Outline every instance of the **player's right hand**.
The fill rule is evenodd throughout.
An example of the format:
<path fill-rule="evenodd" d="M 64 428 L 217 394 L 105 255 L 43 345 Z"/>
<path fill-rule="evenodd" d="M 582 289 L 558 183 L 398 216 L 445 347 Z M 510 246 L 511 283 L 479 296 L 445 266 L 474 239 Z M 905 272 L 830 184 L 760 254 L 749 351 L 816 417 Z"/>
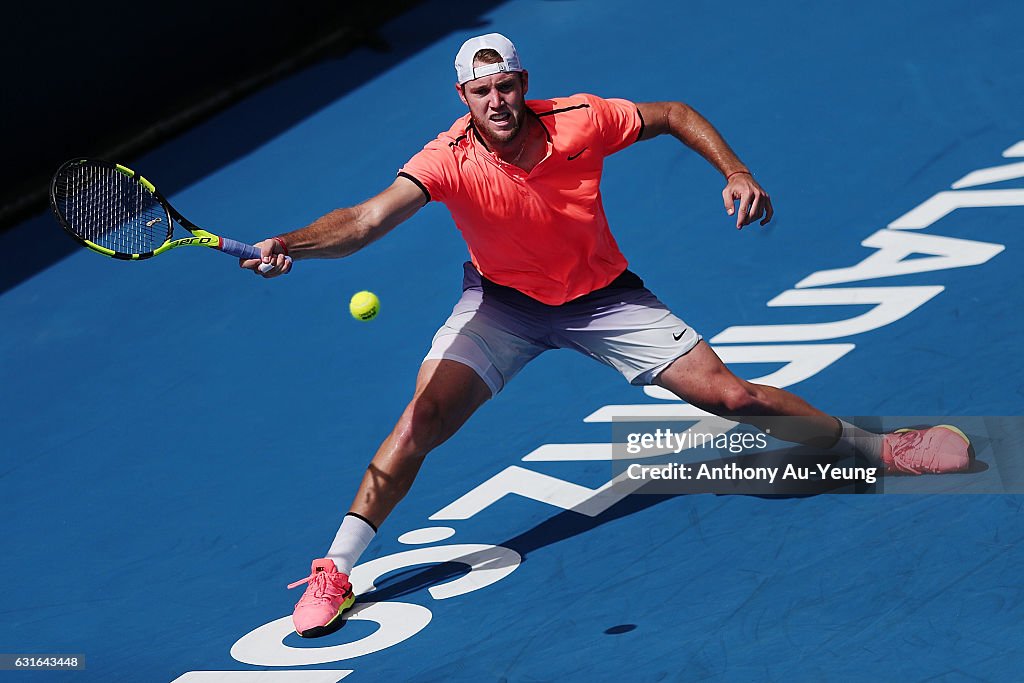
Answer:
<path fill-rule="evenodd" d="M 265 278 L 270 278 L 289 273 L 292 267 L 292 260 L 288 257 L 284 246 L 277 240 L 270 238 L 253 245 L 261 250 L 261 259 L 240 259 L 239 264 L 241 268 L 249 270 Z"/>

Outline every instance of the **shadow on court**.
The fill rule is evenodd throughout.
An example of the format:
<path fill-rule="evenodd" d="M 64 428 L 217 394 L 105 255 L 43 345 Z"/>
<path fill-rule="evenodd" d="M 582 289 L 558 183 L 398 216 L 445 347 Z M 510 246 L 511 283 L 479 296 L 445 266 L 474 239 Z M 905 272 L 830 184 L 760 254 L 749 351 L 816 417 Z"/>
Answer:
<path fill-rule="evenodd" d="M 564 542 L 576 536 L 590 532 L 611 522 L 628 517 L 680 496 L 699 494 L 727 497 L 740 496 L 780 502 L 826 495 L 879 495 L 884 493 L 887 480 L 905 493 L 908 486 L 927 493 L 937 487 L 939 492 L 972 486 L 998 486 L 995 471 L 990 478 L 984 476 L 991 469 L 988 463 L 975 457 L 973 444 L 970 468 L 963 472 L 919 477 L 896 474 L 880 477 L 876 484 L 835 480 L 801 482 L 791 487 L 787 493 L 708 492 L 708 482 L 698 483 L 692 493 L 662 493 L 666 488 L 664 481 L 650 481 L 596 517 L 592 517 L 569 510 L 559 513 L 528 530 L 497 544 L 517 551 L 525 564 L 534 551 Z M 411 567 L 389 573 L 376 582 L 377 589 L 357 598 L 358 602 L 395 600 L 456 579 L 469 573 L 469 566 L 458 562 L 448 562 L 424 567 Z M 716 461 L 717 465 L 737 465 L 744 468 L 784 467 L 791 464 L 797 467 L 813 467 L 813 463 L 827 461 L 836 466 L 867 466 L 863 461 L 840 457 L 822 458 L 821 450 L 795 445 L 762 453 L 744 454 Z M 973 435 L 981 452 L 989 456 L 989 439 L 980 434 Z M 785 489 L 777 484 L 772 486 L 754 486 L 767 491 Z M 686 520 L 678 520 L 682 532 L 690 524 Z M 487 564 L 489 568 L 500 568 L 499 562 Z"/>

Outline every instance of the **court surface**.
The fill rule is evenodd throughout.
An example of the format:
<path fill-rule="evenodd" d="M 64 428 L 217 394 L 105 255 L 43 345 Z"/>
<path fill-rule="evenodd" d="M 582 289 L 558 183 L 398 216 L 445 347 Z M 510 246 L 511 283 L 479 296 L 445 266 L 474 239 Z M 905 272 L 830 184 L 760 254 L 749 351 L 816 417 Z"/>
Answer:
<path fill-rule="evenodd" d="M 309 642 L 284 632 L 299 591 L 285 591 L 329 545 L 369 458 L 409 399 L 417 366 L 458 296 L 465 249 L 443 205 L 430 205 L 388 237 L 345 261 L 301 262 L 287 278 L 262 282 L 221 255 L 188 249 L 144 263 L 117 263 L 79 249 L 0 294 L 4 443 L 1 462 L 0 653 L 84 653 L 87 669 L 51 678 L 81 681 L 219 681 L 908 680 L 1011 680 L 1024 664 L 1023 499 L 1015 495 L 629 496 L 615 502 L 592 494 L 611 477 L 604 452 L 615 411 L 637 414 L 679 404 L 626 385 L 616 373 L 568 350 L 542 355 L 430 458 L 410 494 L 365 553 L 359 611 L 339 633 Z M 782 359 L 824 359 L 791 388 L 830 413 L 853 416 L 995 416 L 1024 414 L 1020 314 L 1024 208 L 1024 54 L 1020 3 L 857 3 L 651 2 L 636 11 L 617 3 L 513 0 L 462 21 L 441 39 L 406 54 L 400 48 L 456 11 L 450 3 L 428 2 L 387 26 L 383 35 L 402 56 L 365 51 L 321 63 L 267 89 L 131 164 L 168 191 L 177 209 L 202 226 L 251 242 L 300 226 L 336 207 L 351 205 L 385 188 L 403 162 L 464 111 L 453 90 L 452 58 L 464 38 L 495 29 L 513 38 L 529 71 L 532 98 L 587 92 L 639 101 L 682 99 L 714 123 L 774 198 L 776 221 L 737 232 L 722 209 L 720 176 L 704 161 L 670 138 L 640 143 L 608 159 L 602 191 L 610 222 L 633 271 L 749 379 L 797 366 Z M 814 273 L 857 266 L 886 243 L 925 236 L 966 240 L 947 250 L 945 267 L 858 280 L 800 283 Z M 749 327 L 840 322 L 885 309 L 893 319 L 819 338 L 786 341 Z M 49 214 L 0 235 L 2 251 L 15 262 L 38 240 L 66 240 Z M 350 319 L 346 301 L 361 288 L 379 293 L 383 313 L 369 325 Z M 794 292 L 879 288 L 851 302 L 834 293 L 812 305 L 793 305 Z M 190 160 L 219 159 L 210 173 L 190 175 Z M 955 481 L 994 481 L 999 472 L 989 468 Z M 920 490 L 946 490 L 939 477 L 923 477 Z M 283 127 L 278 123 L 311 102 L 306 114 Z M 2 681 L 30 676 L 0 671 Z"/>

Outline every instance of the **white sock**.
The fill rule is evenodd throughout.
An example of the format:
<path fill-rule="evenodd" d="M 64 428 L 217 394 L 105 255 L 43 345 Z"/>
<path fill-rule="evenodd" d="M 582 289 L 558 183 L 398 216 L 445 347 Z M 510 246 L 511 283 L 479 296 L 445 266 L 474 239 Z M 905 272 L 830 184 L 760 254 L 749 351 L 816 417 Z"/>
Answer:
<path fill-rule="evenodd" d="M 376 529 L 364 519 L 349 512 L 344 518 L 341 526 L 332 544 L 325 557 L 334 561 L 338 571 L 347 575 L 351 573 L 353 567 L 374 537 L 376 533 Z"/>
<path fill-rule="evenodd" d="M 869 432 L 843 420 L 837 418 L 842 426 L 842 432 L 834 448 L 840 450 L 848 455 L 859 454 L 865 457 L 874 465 L 882 465 L 882 451 L 884 435 Z"/>

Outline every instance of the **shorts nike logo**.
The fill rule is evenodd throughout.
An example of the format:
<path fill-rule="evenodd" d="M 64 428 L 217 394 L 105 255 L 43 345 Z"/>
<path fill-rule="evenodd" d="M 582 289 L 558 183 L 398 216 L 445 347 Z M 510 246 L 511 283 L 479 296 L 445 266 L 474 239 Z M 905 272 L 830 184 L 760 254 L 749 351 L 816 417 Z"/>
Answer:
<path fill-rule="evenodd" d="M 675 341 L 679 341 L 683 336 L 687 330 L 689 328 L 686 328 L 681 332 L 677 335 L 673 333 L 673 338 Z"/>
<path fill-rule="evenodd" d="M 566 160 L 571 161 L 577 158 L 585 152 L 588 148 L 589 147 L 584 147 L 581 151 L 574 155 L 568 156 Z"/>

